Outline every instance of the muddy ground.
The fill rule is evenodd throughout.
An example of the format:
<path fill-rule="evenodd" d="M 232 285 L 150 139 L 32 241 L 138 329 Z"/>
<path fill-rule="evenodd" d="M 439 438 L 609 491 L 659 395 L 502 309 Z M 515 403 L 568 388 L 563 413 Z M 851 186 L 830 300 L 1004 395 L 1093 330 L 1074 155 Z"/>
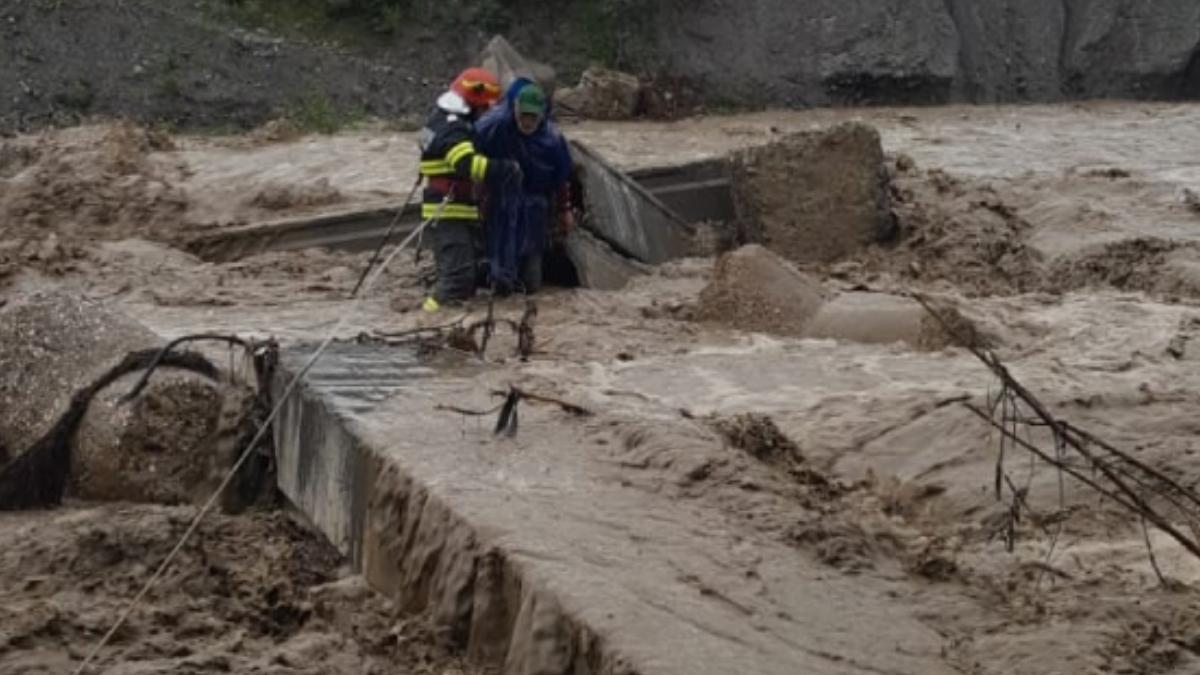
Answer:
<path fill-rule="evenodd" d="M 466 673 L 473 672 L 439 647 L 436 633 L 418 617 L 407 616 L 368 589 L 342 565 L 339 554 L 303 524 L 282 511 L 209 516 L 181 552 L 175 564 L 94 662 L 99 673 L 252 673 L 303 674 Z M 0 613 L 0 671 L 14 675 L 44 675 L 73 671 L 187 528 L 197 509 L 189 507 L 75 503 L 53 512 L 0 515 L 0 568 L 5 576 Z"/>
<path fill-rule="evenodd" d="M 959 673 L 1188 673 L 1200 666 L 1195 630 L 1200 623 L 1200 563 L 1161 536 L 1153 535 L 1158 564 L 1173 583 L 1156 580 L 1137 519 L 1073 486 L 1059 501 L 1054 473 L 1012 460 L 1013 481 L 1028 485 L 1034 518 L 1021 521 L 1011 553 L 1002 542 L 1008 504 L 993 497 L 995 438 L 955 401 L 994 386 L 985 370 L 965 351 L 792 338 L 731 328 L 706 314 L 702 297 L 715 261 L 697 258 L 666 265 L 617 293 L 554 288 L 539 300 L 538 351 L 527 365 L 505 357 L 512 345 L 500 336 L 491 350 L 501 378 L 582 401 L 605 416 L 586 431 L 629 486 L 686 500 L 737 525 L 749 540 L 780 542 L 848 577 L 871 577 L 944 638 L 944 662 Z M 1084 107 L 876 110 L 853 113 L 880 128 L 902 240 L 804 268 L 830 293 L 925 291 L 958 308 L 1053 409 L 1193 485 L 1200 477 L 1194 448 L 1200 292 L 1196 253 L 1200 220 L 1194 202 L 1197 107 L 1104 104 Z M 8 142 L 0 152 L 0 214 L 5 215 L 0 284 L 5 296 L 54 285 L 108 301 L 167 335 L 205 329 L 308 340 L 336 321 L 366 256 L 325 252 L 275 253 L 224 264 L 203 262 L 173 247 L 195 230 L 329 206 L 304 202 L 273 210 L 260 194 L 268 183 L 300 199 L 337 191 L 342 205 L 403 196 L 408 167 L 397 159 L 410 138 L 381 132 L 316 139 L 159 139 L 135 128 L 89 128 Z M 179 574 L 201 580 L 172 589 L 155 607 L 207 626 L 199 635 L 139 614 L 135 629 L 108 657 L 135 656 L 152 665 L 197 660 L 193 672 L 216 672 L 220 662 L 272 672 L 262 653 L 330 653 L 415 669 L 436 640 L 415 639 L 418 651 L 381 654 L 397 615 L 351 630 L 318 612 L 320 589 L 341 575 L 312 541 L 276 514 L 213 519 L 201 532 L 230 562 L 204 563 L 190 548 Z M 118 606 L 190 510 L 107 505 L 11 517 L 0 531 L 6 607 L 43 604 L 55 609 L 10 613 L 0 627 L 10 638 L 1 657 L 45 669 L 64 664 L 59 647 L 97 631 L 93 610 Z M 566 130 L 628 167 L 710 156 L 853 115 L 822 111 L 691 120 L 669 125 L 584 125 Z M 418 324 L 422 266 L 404 255 L 382 280 L 347 336 Z M 236 541 L 265 541 L 268 552 L 293 547 L 316 561 L 303 574 L 269 555 L 246 555 Z M 283 628 L 262 599 L 267 579 L 289 579 L 281 596 Z M 45 567 L 56 559 L 90 560 L 96 547 L 108 552 L 90 567 Z M 88 588 L 96 569 L 117 570 L 113 584 Z M 237 589 L 235 603 L 213 599 L 217 582 Z M 155 652 L 168 635 L 187 655 Z M 44 191 L 57 175 L 67 186 Z M 249 180 L 271 166 L 270 180 Z"/>

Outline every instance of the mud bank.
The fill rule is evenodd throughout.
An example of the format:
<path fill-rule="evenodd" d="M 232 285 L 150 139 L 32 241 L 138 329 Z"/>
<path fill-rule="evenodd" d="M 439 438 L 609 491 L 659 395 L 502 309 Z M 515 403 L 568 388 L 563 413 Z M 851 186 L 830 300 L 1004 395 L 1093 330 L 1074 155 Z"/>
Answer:
<path fill-rule="evenodd" d="M 281 513 L 252 512 L 236 517 L 214 514 L 204 521 L 160 583 L 94 663 L 94 672 L 187 673 L 270 672 L 282 675 L 327 675 L 475 673 L 444 649 L 427 621 L 406 613 L 368 589 L 359 577 L 349 576 L 336 551 L 304 525 Z M 189 507 L 73 504 L 59 511 L 0 515 L 0 572 L 7 581 L 0 588 L 0 670 L 10 675 L 47 675 L 73 671 L 148 577 L 152 568 L 179 539 L 195 512 Z"/>

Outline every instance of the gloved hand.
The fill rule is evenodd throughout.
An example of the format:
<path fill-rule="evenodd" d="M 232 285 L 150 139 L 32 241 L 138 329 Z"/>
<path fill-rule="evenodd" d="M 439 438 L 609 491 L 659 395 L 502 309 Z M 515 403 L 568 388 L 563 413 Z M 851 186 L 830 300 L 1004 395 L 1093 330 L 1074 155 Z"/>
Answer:
<path fill-rule="evenodd" d="M 563 210 L 558 215 L 557 226 L 555 234 L 558 241 L 564 241 L 576 224 L 574 213 L 570 210 Z"/>

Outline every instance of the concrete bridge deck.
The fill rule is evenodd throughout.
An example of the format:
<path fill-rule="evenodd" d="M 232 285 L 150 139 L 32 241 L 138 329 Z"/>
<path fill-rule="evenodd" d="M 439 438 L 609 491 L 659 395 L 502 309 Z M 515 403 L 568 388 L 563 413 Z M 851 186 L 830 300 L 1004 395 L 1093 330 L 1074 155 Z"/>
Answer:
<path fill-rule="evenodd" d="M 609 450 L 620 443 L 619 421 L 603 415 L 577 419 L 552 408 L 523 404 L 516 438 L 492 436 L 493 417 L 473 419 L 438 409 L 439 403 L 481 408 L 491 405 L 487 390 L 502 384 L 501 374 L 471 360 L 424 363 L 409 348 L 340 344 L 311 372 L 277 424 L 281 488 L 359 567 L 374 586 L 414 609 L 430 609 L 476 660 L 504 665 L 507 673 L 779 674 L 935 674 L 949 671 L 938 657 L 943 639 L 888 597 L 886 583 L 845 576 L 696 502 L 631 484 Z M 302 346 L 284 352 L 284 373 L 300 367 L 310 350 Z"/>

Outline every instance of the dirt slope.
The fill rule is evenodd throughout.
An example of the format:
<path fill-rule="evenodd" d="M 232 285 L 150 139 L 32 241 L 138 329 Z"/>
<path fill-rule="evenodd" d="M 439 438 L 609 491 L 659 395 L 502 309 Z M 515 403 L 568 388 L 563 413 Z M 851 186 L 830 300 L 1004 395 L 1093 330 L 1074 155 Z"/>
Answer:
<path fill-rule="evenodd" d="M 162 121 L 183 127 L 251 126 L 296 109 L 321 124 L 364 114 L 393 118 L 422 115 L 442 83 L 475 55 L 494 31 L 508 31 L 522 51 L 573 74 L 594 60 L 650 74 L 680 90 L 698 89 L 700 99 L 725 106 L 798 106 L 919 103 L 1044 101 L 1098 97 L 1188 99 L 1200 96 L 1200 7 L 1188 0 L 1142 3 L 1131 0 L 905 0 L 795 3 L 784 0 L 757 0 L 743 3 L 597 0 L 564 1 L 551 16 L 538 7 L 469 0 L 410 17 L 390 41 L 364 27 L 343 30 L 336 39 L 356 52 L 330 46 L 333 39 L 304 40 L 240 28 L 230 17 L 225 0 L 78 0 L 70 2 L 7 2 L 0 9 L 0 132 L 74 123 L 89 116 L 126 116 L 142 122 Z M 347 4 L 330 0 L 333 10 Z"/>
<path fill-rule="evenodd" d="M 0 10 L 0 89 L 6 98 L 0 109 L 0 132 L 74 123 L 93 115 L 165 122 L 184 127 L 250 127 L 292 110 L 331 121 L 349 113 L 393 117 L 425 111 L 442 82 L 459 64 L 435 51 L 405 62 L 366 59 L 320 45 L 309 44 L 242 29 L 216 18 L 222 2 L 80 0 L 69 2 L 6 2 Z"/>

